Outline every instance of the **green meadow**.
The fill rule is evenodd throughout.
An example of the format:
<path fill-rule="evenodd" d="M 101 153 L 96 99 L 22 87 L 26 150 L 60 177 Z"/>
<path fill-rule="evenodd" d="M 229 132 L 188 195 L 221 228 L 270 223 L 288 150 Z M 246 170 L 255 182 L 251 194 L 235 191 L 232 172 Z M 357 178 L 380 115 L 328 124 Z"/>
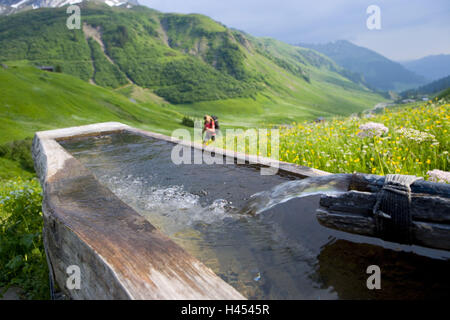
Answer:
<path fill-rule="evenodd" d="M 130 84 L 115 90 L 94 85 L 69 75 L 41 71 L 25 62 L 7 63 L 8 68 L 0 68 L 0 87 L 2 94 L 0 102 L 0 120 L 2 124 L 0 131 L 0 144 L 33 136 L 34 132 L 44 130 L 101 122 L 118 121 L 144 129 L 167 134 L 178 128 L 184 115 L 201 118 L 205 113 L 215 114 L 219 116 L 224 127 L 259 127 L 271 124 L 281 124 L 304 120 L 311 120 L 319 116 L 343 115 L 362 111 L 382 100 L 380 96 L 359 91 L 345 93 L 343 98 L 334 100 L 333 108 L 325 106 L 331 102 L 328 96 L 342 88 L 326 85 L 327 93 L 322 97 L 314 92 L 321 90 L 321 82 L 316 82 L 311 90 L 299 88 L 299 91 L 287 92 L 283 97 L 270 90 L 259 93 L 252 97 L 199 102 L 175 105 L 169 103 L 149 90 Z"/>

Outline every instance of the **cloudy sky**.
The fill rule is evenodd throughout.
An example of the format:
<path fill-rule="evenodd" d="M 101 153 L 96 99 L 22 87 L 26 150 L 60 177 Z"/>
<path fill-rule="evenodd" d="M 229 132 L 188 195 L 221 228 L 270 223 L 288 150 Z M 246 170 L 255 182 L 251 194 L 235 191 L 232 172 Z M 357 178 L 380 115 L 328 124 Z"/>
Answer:
<path fill-rule="evenodd" d="M 311 43 L 321 43 L 343 39 L 379 52 L 387 57 L 398 61 L 415 59 L 432 54 L 450 53 L 450 0 L 444 0 L 139 0 L 140 3 L 163 12 L 194 13 L 199 13 L 207 15 L 228 26 L 245 31 L 255 36 L 261 36 L 272 37 L 293 44 L 302 42 Z M 370 5 L 377 5 L 381 11 L 381 30 L 369 30 L 366 25 L 366 21 L 369 16 L 366 11 Z"/>

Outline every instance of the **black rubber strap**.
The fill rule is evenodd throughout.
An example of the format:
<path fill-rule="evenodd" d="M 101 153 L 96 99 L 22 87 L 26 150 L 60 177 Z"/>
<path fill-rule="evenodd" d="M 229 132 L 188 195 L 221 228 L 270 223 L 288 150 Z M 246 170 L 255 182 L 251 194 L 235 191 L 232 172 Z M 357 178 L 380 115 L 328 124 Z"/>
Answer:
<path fill-rule="evenodd" d="M 412 244 L 412 234 L 411 230 L 412 220 L 410 212 L 411 194 L 410 185 L 416 181 L 422 179 L 414 176 L 400 175 L 387 175 L 382 189 L 377 196 L 377 201 L 373 210 L 376 226 L 377 236 L 388 241 L 392 241 L 405 244 Z"/>

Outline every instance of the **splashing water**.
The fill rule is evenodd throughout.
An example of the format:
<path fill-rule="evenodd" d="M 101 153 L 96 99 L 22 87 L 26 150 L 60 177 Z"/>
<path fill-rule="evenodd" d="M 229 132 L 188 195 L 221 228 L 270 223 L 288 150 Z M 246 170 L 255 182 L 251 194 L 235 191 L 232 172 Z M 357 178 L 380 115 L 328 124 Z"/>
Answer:
<path fill-rule="evenodd" d="M 200 196 L 185 191 L 183 186 L 173 186 L 167 188 L 155 187 L 151 188 L 146 200 L 146 211 L 157 210 L 163 215 L 167 216 L 182 224 L 192 225 L 198 222 L 202 222 L 208 224 L 216 223 L 226 218 L 231 218 L 230 210 L 234 209 L 231 205 L 231 203 L 223 199 L 217 199 L 208 205 L 202 204 Z"/>
<path fill-rule="evenodd" d="M 205 203 L 199 195 L 188 192 L 183 185 L 163 186 L 158 186 L 149 185 L 149 181 L 141 177 L 136 177 L 132 175 L 122 176 L 109 176 L 105 175 L 98 178 L 111 187 L 116 195 L 127 203 L 135 204 L 133 206 L 145 216 L 155 213 L 170 219 L 174 223 L 180 226 L 191 226 L 199 222 L 208 224 L 217 223 L 227 218 L 233 218 L 232 212 L 238 211 L 229 200 L 217 199 L 210 203 Z"/>
<path fill-rule="evenodd" d="M 277 205 L 288 201 L 295 198 L 299 198 L 319 194 L 326 194 L 328 195 L 342 193 L 348 191 L 349 179 L 349 175 L 337 174 L 318 177 L 314 177 L 301 180 L 290 181 L 280 184 L 269 190 L 257 193 L 251 196 L 246 205 L 242 208 L 241 213 L 255 215 L 259 214 Z"/>

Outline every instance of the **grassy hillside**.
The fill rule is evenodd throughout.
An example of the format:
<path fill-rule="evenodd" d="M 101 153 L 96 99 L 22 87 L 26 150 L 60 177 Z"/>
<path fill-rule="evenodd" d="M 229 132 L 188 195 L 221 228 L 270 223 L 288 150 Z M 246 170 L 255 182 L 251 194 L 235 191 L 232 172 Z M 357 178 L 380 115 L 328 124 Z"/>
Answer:
<path fill-rule="evenodd" d="M 450 101 L 450 88 L 448 88 L 444 90 L 437 95 L 435 96 L 439 99 L 446 99 Z"/>
<path fill-rule="evenodd" d="M 239 31 L 229 29 L 205 16 L 199 15 L 164 14 L 145 7 L 137 6 L 132 9 L 112 8 L 91 3 L 82 4 L 83 23 L 90 28 L 98 30 L 104 51 L 82 30 L 68 30 L 65 26 L 67 15 L 64 9 L 41 9 L 0 18 L 0 61 L 28 60 L 35 65 L 47 65 L 60 66 L 63 72 L 86 81 L 90 80 L 105 87 L 119 88 L 125 84 L 127 77 L 136 86 L 149 89 L 169 103 L 180 105 L 190 104 L 190 109 L 198 111 L 197 104 L 206 101 L 208 105 L 221 105 L 224 100 L 235 101 L 248 101 L 257 114 L 260 102 L 264 104 L 269 99 L 273 108 L 284 105 L 293 111 L 287 114 L 297 117 L 313 117 L 319 115 L 345 114 L 369 108 L 384 98 L 371 92 L 362 85 L 352 82 L 346 71 L 327 58 L 313 50 L 295 47 L 270 39 L 257 39 Z"/>
<path fill-rule="evenodd" d="M 173 129 L 177 128 L 182 115 L 163 104 L 158 104 L 150 102 L 140 103 L 134 103 L 125 96 L 110 89 L 95 86 L 69 75 L 45 72 L 21 63 L 12 64 L 6 69 L 0 67 L 0 90 L 2 94 L 0 100 L 0 120 L 2 124 L 0 128 L 0 143 L 32 137 L 35 131 L 108 121 L 118 121 L 136 126 L 169 134 Z"/>
<path fill-rule="evenodd" d="M 101 34 L 108 58 L 112 59 L 120 69 L 125 74 L 137 85 L 154 89 L 157 93 L 173 103 L 190 102 L 202 100 L 216 100 L 225 98 L 249 95 L 254 92 L 255 86 L 248 82 L 241 82 L 200 60 L 171 48 L 164 40 L 165 34 L 160 21 L 163 15 L 151 9 L 140 7 L 130 10 L 110 7 L 91 3 L 83 4 L 83 22 L 91 26 L 101 28 Z M 41 65 L 58 65 L 62 67 L 63 72 L 76 76 L 84 80 L 93 79 L 99 84 L 115 87 L 120 86 L 121 78 L 119 73 L 108 65 L 95 44 L 88 43 L 82 30 L 70 30 L 65 27 L 67 16 L 65 8 L 37 10 L 0 18 L 0 60 L 7 60 L 25 59 Z M 100 66 L 104 66 L 99 73 L 96 69 Z M 110 72 L 106 74 L 108 66 Z"/>
<path fill-rule="evenodd" d="M 120 71 L 118 67 L 114 64 L 110 63 L 103 53 L 101 49 L 100 45 L 91 38 L 89 38 L 88 43 L 91 50 L 92 60 L 93 60 L 94 72 L 92 80 L 97 84 L 106 87 L 116 88 L 129 83 L 124 73 Z"/>

